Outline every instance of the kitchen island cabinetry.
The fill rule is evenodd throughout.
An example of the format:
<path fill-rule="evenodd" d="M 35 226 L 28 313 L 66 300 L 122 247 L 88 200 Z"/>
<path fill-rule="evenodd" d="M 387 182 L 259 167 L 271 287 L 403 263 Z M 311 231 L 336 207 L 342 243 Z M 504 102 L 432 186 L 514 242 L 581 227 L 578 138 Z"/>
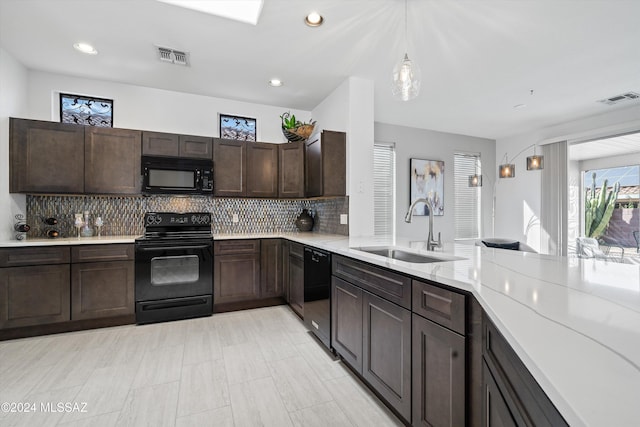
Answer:
<path fill-rule="evenodd" d="M 213 139 L 209 137 L 186 135 L 182 135 L 167 133 L 144 131 L 142 133 L 142 155 L 149 156 L 160 156 L 203 159 L 212 159 Z"/>
<path fill-rule="evenodd" d="M 484 315 L 483 324 L 484 333 L 483 338 L 483 405 L 484 411 L 482 425 L 488 427 L 498 425 L 554 426 L 555 427 L 569 425 L 548 398 L 542 389 L 494 325 Z"/>
<path fill-rule="evenodd" d="M 410 310 L 411 280 L 402 276 L 355 260 L 333 255 L 332 260 L 332 346 L 345 362 L 361 375 L 376 392 L 385 399 L 390 406 L 407 421 L 411 420 L 411 314 Z"/>
<path fill-rule="evenodd" d="M 84 193 L 103 194 L 139 194 L 141 190 L 141 151 L 140 144 L 141 132 L 133 130 L 93 127 L 87 126 L 85 130 L 85 144 L 84 169 L 85 173 L 84 186 Z"/>
<path fill-rule="evenodd" d="M 111 245 L 88 245 L 72 247 L 71 288 L 71 320 L 81 320 L 128 315 L 133 315 L 135 311 L 134 304 L 134 246 L 129 244 L 115 244 Z"/>
<path fill-rule="evenodd" d="M 427 426 L 440 425 L 452 426 L 467 425 L 465 418 L 466 396 L 466 352 L 465 341 L 466 321 L 465 310 L 466 304 L 465 295 L 442 288 L 435 284 L 412 280 L 413 340 L 412 356 L 413 364 L 413 425 Z"/>

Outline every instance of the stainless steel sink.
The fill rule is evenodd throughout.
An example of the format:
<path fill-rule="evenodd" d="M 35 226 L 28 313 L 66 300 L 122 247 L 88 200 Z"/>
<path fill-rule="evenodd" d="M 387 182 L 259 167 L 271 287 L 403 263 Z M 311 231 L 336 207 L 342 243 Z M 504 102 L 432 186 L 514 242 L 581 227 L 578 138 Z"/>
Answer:
<path fill-rule="evenodd" d="M 464 258 L 448 256 L 430 256 L 417 253 L 409 252 L 393 247 L 358 247 L 353 249 L 368 253 L 402 261 L 412 263 L 425 263 L 442 262 L 458 260 L 462 260 Z"/>

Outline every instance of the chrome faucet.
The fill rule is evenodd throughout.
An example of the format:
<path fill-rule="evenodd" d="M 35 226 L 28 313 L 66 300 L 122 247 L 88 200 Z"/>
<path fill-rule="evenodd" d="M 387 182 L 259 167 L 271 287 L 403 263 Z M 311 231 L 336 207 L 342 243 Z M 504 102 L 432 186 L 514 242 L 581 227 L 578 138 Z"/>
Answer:
<path fill-rule="evenodd" d="M 438 241 L 434 240 L 433 231 L 433 220 L 434 210 L 433 205 L 429 199 L 423 198 L 418 198 L 410 206 L 408 211 L 405 216 L 405 222 L 411 223 L 414 208 L 416 204 L 422 202 L 428 205 L 429 211 L 428 235 L 427 244 L 427 250 L 434 251 L 435 247 L 442 247 L 441 236 L 440 231 L 438 234 Z"/>

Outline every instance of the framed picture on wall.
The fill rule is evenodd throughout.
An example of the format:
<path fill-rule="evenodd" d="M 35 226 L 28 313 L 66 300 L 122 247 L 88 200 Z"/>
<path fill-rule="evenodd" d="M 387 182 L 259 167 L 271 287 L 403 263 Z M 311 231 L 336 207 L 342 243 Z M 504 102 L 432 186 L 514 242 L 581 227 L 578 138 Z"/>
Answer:
<path fill-rule="evenodd" d="M 248 141 L 256 142 L 256 130 L 257 126 L 255 118 L 251 118 L 224 114 L 219 114 L 219 124 L 220 138 Z"/>
<path fill-rule="evenodd" d="M 444 216 L 444 161 L 416 159 L 410 158 L 410 204 L 418 198 L 425 198 L 431 201 L 434 209 L 433 216 Z M 414 208 L 413 215 L 419 215 L 424 216 L 430 214 L 428 206 L 424 203 L 418 203 Z"/>
<path fill-rule="evenodd" d="M 60 93 L 60 119 L 61 123 L 68 123 L 100 127 L 113 127 L 113 100 L 88 96 Z"/>

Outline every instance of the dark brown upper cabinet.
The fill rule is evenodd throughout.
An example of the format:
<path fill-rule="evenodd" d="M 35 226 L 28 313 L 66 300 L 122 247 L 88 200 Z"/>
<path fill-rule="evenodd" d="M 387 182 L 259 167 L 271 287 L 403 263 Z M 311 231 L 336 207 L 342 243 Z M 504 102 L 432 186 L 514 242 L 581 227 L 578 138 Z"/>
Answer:
<path fill-rule="evenodd" d="M 305 194 L 307 197 L 330 196 L 346 196 L 346 134 L 342 132 L 324 130 L 319 134 L 313 134 L 305 144 Z"/>
<path fill-rule="evenodd" d="M 242 197 L 245 195 L 246 183 L 246 144 L 242 141 L 215 138 L 213 146 L 214 176 L 214 195 L 226 197 Z"/>
<path fill-rule="evenodd" d="M 247 182 L 245 196 L 250 197 L 258 197 L 267 198 L 278 197 L 278 144 L 260 143 L 254 143 L 248 142 L 246 145 L 246 184 Z"/>
<path fill-rule="evenodd" d="M 305 142 L 295 142 L 294 143 L 278 144 L 278 165 L 279 169 L 278 178 L 278 195 L 282 198 L 301 198 L 305 196 L 304 159 Z"/>
<path fill-rule="evenodd" d="M 85 127 L 85 181 L 84 192 L 99 194 L 139 194 L 141 190 L 141 154 L 140 145 L 141 131 L 96 127 Z"/>
<path fill-rule="evenodd" d="M 213 147 L 213 138 L 207 137 L 143 131 L 142 136 L 142 154 L 146 155 L 176 157 L 211 159 Z"/>
<path fill-rule="evenodd" d="M 82 193 L 84 189 L 84 127 L 75 125 L 50 122 L 10 118 L 10 193 Z"/>
<path fill-rule="evenodd" d="M 11 118 L 10 123 L 10 191 L 24 193 L 81 194 L 85 193 L 102 194 L 140 194 L 140 148 L 141 132 L 132 130 L 85 126 Z"/>
<path fill-rule="evenodd" d="M 278 144 L 248 142 L 215 138 L 214 143 L 214 195 L 228 197 L 258 197 L 269 198 L 278 196 Z"/>

